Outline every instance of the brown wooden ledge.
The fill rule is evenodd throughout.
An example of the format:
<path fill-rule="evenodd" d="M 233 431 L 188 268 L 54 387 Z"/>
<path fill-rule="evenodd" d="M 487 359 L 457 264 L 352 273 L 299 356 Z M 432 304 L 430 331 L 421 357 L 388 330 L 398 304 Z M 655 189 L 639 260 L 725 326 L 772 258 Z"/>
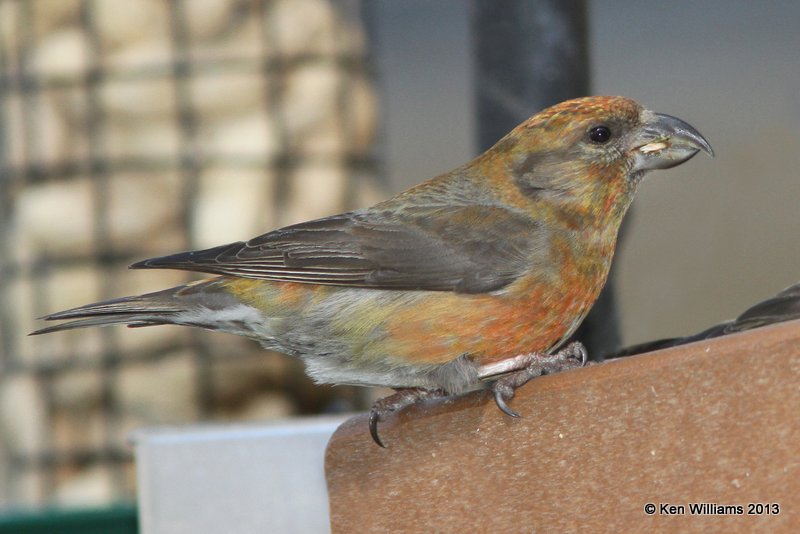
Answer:
<path fill-rule="evenodd" d="M 795 321 L 535 379 L 519 390 L 511 405 L 524 416 L 516 420 L 502 414 L 488 395 L 482 392 L 408 408 L 381 425 L 380 433 L 388 448 L 382 450 L 371 441 L 364 414 L 348 420 L 333 434 L 326 453 L 326 470 L 333 532 L 525 532 L 666 530 L 673 531 L 800 531 L 800 321 Z M 689 502 L 744 506 L 744 516 L 690 515 Z M 748 503 L 779 503 L 780 515 L 747 515 Z M 685 506 L 685 515 L 661 515 L 662 503 Z M 659 509 L 655 515 L 646 515 L 643 508 L 651 502 Z"/>

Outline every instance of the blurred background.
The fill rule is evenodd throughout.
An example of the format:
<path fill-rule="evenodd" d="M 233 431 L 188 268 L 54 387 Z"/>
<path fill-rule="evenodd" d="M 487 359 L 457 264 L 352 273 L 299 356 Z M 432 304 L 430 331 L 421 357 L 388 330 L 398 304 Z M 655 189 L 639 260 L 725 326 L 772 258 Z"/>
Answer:
<path fill-rule="evenodd" d="M 480 126 L 476 106 L 486 64 L 476 61 L 476 36 L 487 5 L 512 8 L 520 3 L 449 0 L 0 0 L 0 457 L 0 505 L 100 505 L 133 499 L 136 490 L 127 433 L 142 426 L 203 421 L 255 420 L 366 407 L 369 395 L 358 389 L 310 386 L 299 363 L 233 337 L 171 327 L 75 331 L 28 339 L 37 316 L 99 299 L 160 289 L 187 279 L 184 273 L 125 270 L 136 259 L 248 238 L 282 225 L 365 205 L 468 161 L 478 151 Z M 568 3 L 579 11 L 580 48 L 589 94 L 621 94 L 692 123 L 710 140 L 717 154 L 650 177 L 639 191 L 616 261 L 617 310 L 622 344 L 693 333 L 737 313 L 800 279 L 799 169 L 800 69 L 799 3 L 789 2 L 605 2 Z M 525 15 L 558 35 L 559 19 L 546 19 L 548 2 L 525 2 Z M 533 78 L 555 79 L 566 65 L 546 60 L 532 67 Z M 534 114 L 539 107 L 522 98 L 519 113 Z"/>

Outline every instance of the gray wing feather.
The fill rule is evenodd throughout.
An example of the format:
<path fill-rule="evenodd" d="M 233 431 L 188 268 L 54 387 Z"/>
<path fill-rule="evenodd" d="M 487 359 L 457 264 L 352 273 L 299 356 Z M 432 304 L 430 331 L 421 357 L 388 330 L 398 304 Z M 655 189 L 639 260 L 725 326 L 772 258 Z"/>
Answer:
<path fill-rule="evenodd" d="M 257 279 L 390 289 L 415 289 L 480 293 L 499 289 L 510 283 L 531 266 L 537 253 L 544 249 L 548 236 L 537 222 L 524 214 L 500 206 L 470 205 L 466 206 L 435 206 L 407 208 L 400 210 L 371 210 L 351 212 L 282 228 L 249 240 L 200 251 L 186 252 L 135 263 L 131 268 L 172 268 Z"/>

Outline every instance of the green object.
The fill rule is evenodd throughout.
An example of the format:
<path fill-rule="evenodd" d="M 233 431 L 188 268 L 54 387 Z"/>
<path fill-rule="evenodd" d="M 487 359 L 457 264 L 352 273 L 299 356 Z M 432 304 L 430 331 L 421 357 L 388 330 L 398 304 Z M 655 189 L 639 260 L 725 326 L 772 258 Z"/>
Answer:
<path fill-rule="evenodd" d="M 110 508 L 85 510 L 79 509 L 46 509 L 34 511 L 9 511 L 0 516 L 0 534 L 138 534 L 137 508 L 132 505 L 119 505 Z"/>

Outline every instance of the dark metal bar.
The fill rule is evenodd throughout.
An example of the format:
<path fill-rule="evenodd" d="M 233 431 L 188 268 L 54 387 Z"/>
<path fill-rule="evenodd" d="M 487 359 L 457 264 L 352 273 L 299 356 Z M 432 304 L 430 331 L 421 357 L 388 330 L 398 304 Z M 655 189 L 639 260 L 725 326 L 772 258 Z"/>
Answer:
<path fill-rule="evenodd" d="M 170 37 L 173 68 L 173 77 L 177 114 L 176 119 L 178 123 L 180 135 L 179 148 L 183 179 L 182 203 L 184 208 L 182 229 L 184 234 L 184 239 L 189 248 L 196 248 L 193 242 L 194 228 L 193 210 L 199 189 L 199 181 L 203 165 L 204 154 L 200 153 L 197 142 L 199 125 L 196 111 L 193 104 L 190 83 L 196 74 L 191 59 L 191 41 L 188 16 L 184 0 L 171 0 L 169 3 Z M 210 351 L 204 332 L 190 332 L 189 337 L 197 371 L 196 378 L 199 413 L 202 418 L 207 418 L 213 413 L 214 384 L 210 362 Z"/>
<path fill-rule="evenodd" d="M 537 111 L 563 100 L 587 94 L 589 90 L 589 70 L 586 31 L 586 6 L 583 0 L 559 0 L 473 0 L 473 31 L 475 36 L 476 88 L 478 123 L 478 148 L 482 151 L 489 147 L 512 128 Z"/>
<path fill-rule="evenodd" d="M 273 188 L 274 208 L 276 222 L 284 220 L 290 192 L 290 174 L 284 166 L 286 159 L 293 155 L 289 147 L 288 134 L 283 109 L 283 101 L 284 85 L 289 67 L 285 55 L 280 53 L 280 47 L 276 38 L 275 17 L 271 15 L 275 7 L 272 2 L 262 0 L 258 5 L 258 13 L 262 17 L 261 48 L 263 56 L 262 70 L 265 84 L 265 92 L 264 105 L 269 115 L 274 118 L 274 126 L 277 137 L 280 154 L 277 163 Z"/>
<path fill-rule="evenodd" d="M 158 172 L 179 170 L 183 169 L 180 159 L 176 157 L 146 156 L 121 156 L 111 159 L 101 157 L 88 164 L 86 160 L 68 160 L 43 166 L 34 164 L 18 166 L 5 165 L 2 171 L 9 181 L 24 182 L 27 186 L 38 185 L 51 181 L 64 181 L 84 177 L 87 164 L 106 169 L 109 173 L 136 171 Z M 208 155 L 202 163 L 237 169 L 262 169 L 266 167 L 288 171 L 302 164 L 313 163 L 321 165 L 330 165 L 342 163 L 361 172 L 371 172 L 377 165 L 374 155 L 352 152 L 341 157 L 325 154 L 295 154 L 278 157 L 250 155 Z"/>
<path fill-rule="evenodd" d="M 539 110 L 564 100 L 589 94 L 589 56 L 587 42 L 587 9 L 585 0 L 472 0 L 472 23 L 475 42 L 475 78 L 477 114 L 477 141 L 480 152 L 487 149 L 515 126 Z M 619 346 L 620 338 L 611 271 L 608 283 L 595 306 L 574 337 L 585 343 L 593 360 Z"/>
<path fill-rule="evenodd" d="M 9 287 L 12 279 L 9 271 L 14 267 L 11 257 L 10 243 L 11 233 L 11 215 L 13 207 L 13 198 L 12 193 L 14 176 L 10 169 L 9 154 L 10 131 L 8 127 L 7 106 L 0 105 L 0 302 L 9 302 Z M 0 306 L 0 366 L 5 367 L 13 362 L 16 351 L 17 331 L 15 315 L 12 306 Z M 0 46 L 0 104 L 4 104 L 9 98 L 11 91 L 5 75 L 9 63 L 5 47 Z M 5 42 L 4 28 L 0 25 L 0 43 Z"/>
<path fill-rule="evenodd" d="M 106 135 L 107 129 L 107 115 L 101 93 L 101 86 L 105 82 L 103 64 L 104 50 L 96 17 L 95 0 L 84 0 L 80 5 L 80 26 L 88 46 L 88 63 L 83 78 L 86 102 L 86 133 L 88 141 L 88 158 L 86 172 L 91 183 L 93 232 L 93 262 L 102 274 L 100 287 L 103 298 L 110 298 L 114 292 L 115 283 L 111 265 L 103 261 L 101 252 L 111 248 L 109 179 L 112 173 L 108 166 Z M 121 416 L 115 393 L 121 362 L 117 333 L 108 328 L 100 332 L 104 348 L 101 361 L 103 420 L 103 452 L 114 449 L 116 436 L 120 434 Z M 119 466 L 111 466 L 110 471 L 115 487 L 122 487 L 125 475 Z"/>

